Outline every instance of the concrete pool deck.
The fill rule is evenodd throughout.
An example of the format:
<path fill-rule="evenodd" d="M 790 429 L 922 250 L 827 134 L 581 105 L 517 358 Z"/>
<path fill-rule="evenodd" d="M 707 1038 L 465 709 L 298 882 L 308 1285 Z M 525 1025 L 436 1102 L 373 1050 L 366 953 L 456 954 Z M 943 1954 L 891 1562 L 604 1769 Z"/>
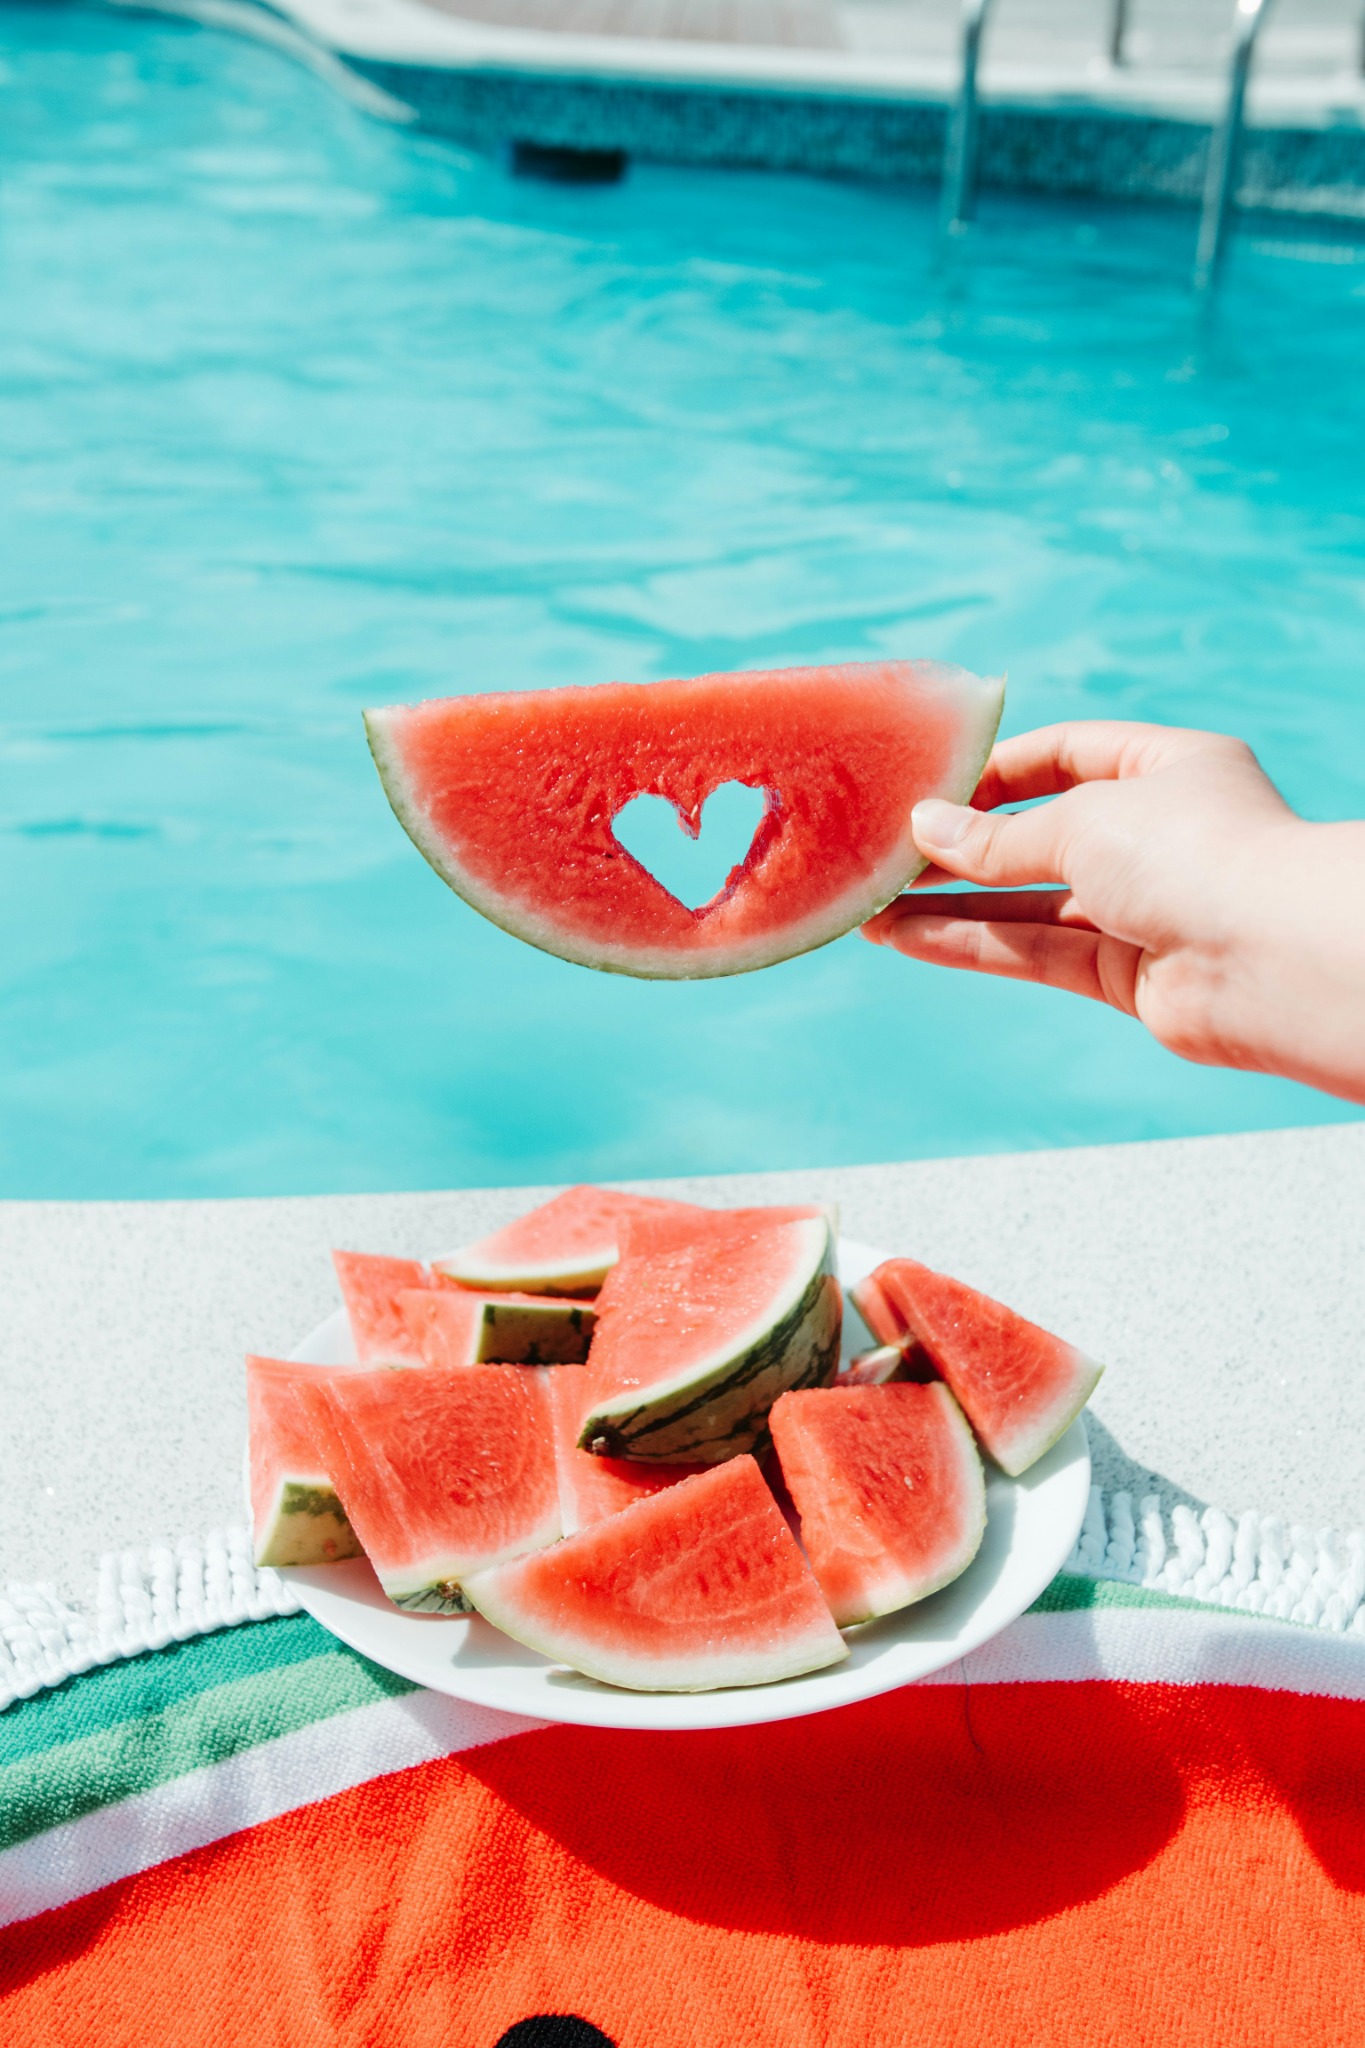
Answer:
<path fill-rule="evenodd" d="M 1107 1362 L 1090 1421 L 1097 1484 L 1235 1513 L 1248 1507 L 1315 1530 L 1365 1524 L 1365 1122 L 1224 1138 L 639 1184 L 711 1202 L 830 1199 L 840 1202 L 845 1234 L 888 1252 L 909 1252 L 994 1292 Z M 51 1581 L 65 1597 L 88 1601 L 100 1553 L 189 1537 L 242 1520 L 243 1353 L 287 1351 L 335 1307 L 330 1247 L 431 1255 L 482 1234 L 537 1199 L 540 1190 L 517 1188 L 430 1193 L 151 1203 L 0 1203 L 0 1255 L 8 1306 L 0 1370 L 0 1583 Z"/>

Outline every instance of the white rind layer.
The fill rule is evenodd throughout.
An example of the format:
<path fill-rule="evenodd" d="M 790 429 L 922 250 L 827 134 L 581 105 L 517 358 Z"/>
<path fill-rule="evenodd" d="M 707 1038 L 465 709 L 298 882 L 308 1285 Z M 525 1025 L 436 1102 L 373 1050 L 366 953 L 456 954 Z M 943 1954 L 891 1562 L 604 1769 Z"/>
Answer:
<path fill-rule="evenodd" d="M 560 1260 L 498 1262 L 460 1253 L 430 1262 L 434 1270 L 472 1290 L 495 1292 L 556 1293 L 567 1294 L 599 1286 L 620 1256 L 614 1239 L 610 1244 Z"/>
<path fill-rule="evenodd" d="M 1067 1347 L 1074 1367 L 1074 1377 L 1070 1388 L 1040 1417 L 1032 1419 L 1029 1425 L 987 1447 L 995 1461 L 1010 1477 L 1019 1477 L 1056 1444 L 1088 1402 L 1105 1369 L 1074 1347 Z"/>
<path fill-rule="evenodd" d="M 909 802 L 897 841 L 873 870 L 804 920 L 768 934 L 706 951 L 626 946 L 582 939 L 527 904 L 512 904 L 464 866 L 438 833 L 407 773 L 394 733 L 407 707 L 389 705 L 364 712 L 369 746 L 391 806 L 413 843 L 452 890 L 495 925 L 538 948 L 582 966 L 649 979 L 715 978 L 760 969 L 815 949 L 860 926 L 900 894 L 928 864 L 912 839 Z M 918 694 L 928 685 L 954 697 L 963 714 L 957 751 L 939 786 L 915 791 L 914 802 L 933 796 L 964 803 L 976 788 L 992 747 L 1003 710 L 1005 678 L 983 678 L 952 664 L 916 662 L 904 664 L 914 672 Z"/>
<path fill-rule="evenodd" d="M 556 1662 L 602 1682 L 635 1691 L 696 1692 L 771 1683 L 827 1667 L 847 1657 L 849 1650 L 832 1623 L 764 1649 L 733 1649 L 662 1659 L 639 1658 L 568 1630 L 556 1630 L 541 1619 L 527 1615 L 499 1588 L 497 1572 L 474 1575 L 464 1583 L 466 1592 L 480 1613 L 508 1636 Z"/>
<path fill-rule="evenodd" d="M 436 1553 L 389 1568 L 371 1557 L 377 1577 L 387 1597 L 397 1605 L 411 1607 L 438 1586 L 455 1585 L 462 1587 L 469 1576 L 512 1561 L 557 1542 L 562 1534 L 560 1505 L 557 1491 L 541 1522 L 495 1552 L 476 1555 L 454 1551 Z"/>
<path fill-rule="evenodd" d="M 960 1577 L 974 1560 L 984 1539 L 987 1517 L 984 1468 L 971 1429 L 950 1393 L 944 1390 L 957 1416 L 962 1463 L 975 1496 L 973 1517 L 961 1543 L 943 1562 L 937 1572 L 912 1578 L 902 1571 L 888 1571 L 880 1587 L 869 1596 L 870 1603 L 861 1613 L 845 1615 L 835 1610 L 835 1619 L 841 1627 L 876 1619 L 933 1596 Z"/>

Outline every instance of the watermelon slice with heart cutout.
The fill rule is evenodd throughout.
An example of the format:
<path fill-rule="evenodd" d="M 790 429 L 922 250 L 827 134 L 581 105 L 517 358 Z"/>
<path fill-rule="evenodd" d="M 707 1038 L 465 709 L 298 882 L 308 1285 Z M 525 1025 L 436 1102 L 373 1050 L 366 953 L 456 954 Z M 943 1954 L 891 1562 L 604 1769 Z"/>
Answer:
<path fill-rule="evenodd" d="M 599 1456 L 712 1465 L 766 1444 L 768 1410 L 780 1394 L 794 1387 L 826 1384 L 837 1369 L 843 1300 L 833 1273 L 834 1237 L 826 1210 L 701 1212 L 704 1220 L 636 1219 L 626 1227 L 623 1256 L 598 1299 L 598 1323 L 589 1363 L 594 1396 L 580 1435 L 581 1446 Z"/>
<path fill-rule="evenodd" d="M 1009 1476 L 1020 1476 L 1056 1444 L 1090 1398 L 1104 1368 L 1071 1345 L 978 1290 L 907 1258 L 885 1261 L 871 1276 L 877 1299 L 921 1347 L 954 1394 L 985 1449 Z M 863 1290 L 855 1290 L 860 1312 L 867 1318 Z"/>
<path fill-rule="evenodd" d="M 514 1366 L 471 1365 L 396 1373 L 383 1368 L 318 1371 L 301 1385 L 313 1430 L 346 1514 L 389 1600 L 410 1612 L 450 1614 L 470 1611 L 461 1587 L 466 1575 L 558 1540 L 561 1524 L 553 1413 L 546 1372 Z"/>
<path fill-rule="evenodd" d="M 926 864 L 911 836 L 910 813 L 927 796 L 965 802 L 975 789 L 995 738 L 1004 685 L 934 661 L 882 661 L 664 681 L 464 696 L 365 712 L 370 745 L 389 803 L 417 847 L 452 889 L 495 924 L 548 952 L 589 967 L 653 978 L 705 978 L 759 969 L 822 945 L 866 921 L 908 885 Z M 765 811 L 748 853 L 716 896 L 696 909 L 685 906 L 625 849 L 612 828 L 618 812 L 642 793 L 667 799 L 693 838 L 707 797 L 728 782 L 765 792 Z"/>
<path fill-rule="evenodd" d="M 799 1516 L 802 1545 L 836 1622 L 843 1628 L 899 1610 L 944 1588 L 964 1572 L 980 1548 L 986 1522 L 986 1495 L 981 1461 L 970 1428 L 947 1387 L 939 1382 L 809 1390 L 782 1396 L 770 1415 L 773 1440 L 784 1481 Z"/>
<path fill-rule="evenodd" d="M 572 1186 L 481 1240 L 452 1255 L 432 1261 L 436 1277 L 472 1289 L 558 1295 L 595 1294 L 618 1259 L 621 1227 L 630 1218 L 672 1213 L 682 1217 L 707 1213 L 691 1205 L 660 1198 L 633 1195 L 590 1185 Z"/>
<path fill-rule="evenodd" d="M 515 1640 L 592 1678 L 633 1690 L 699 1691 L 772 1682 L 826 1667 L 849 1654 L 821 1593 L 752 1457 L 740 1456 L 625 1508 L 536 1555 L 471 1576 L 465 1588 L 481 1614 Z"/>
<path fill-rule="evenodd" d="M 300 1384 L 330 1369 L 251 1355 L 247 1356 L 248 1452 L 254 1562 L 260 1567 L 320 1566 L 360 1555 L 362 1548 L 338 1497 Z"/>
<path fill-rule="evenodd" d="M 400 1291 L 394 1299 L 421 1364 L 447 1367 L 491 1362 L 526 1365 L 582 1364 L 586 1359 L 595 1323 L 593 1304 L 572 1298 L 526 1295 L 486 1295 L 453 1288 Z"/>

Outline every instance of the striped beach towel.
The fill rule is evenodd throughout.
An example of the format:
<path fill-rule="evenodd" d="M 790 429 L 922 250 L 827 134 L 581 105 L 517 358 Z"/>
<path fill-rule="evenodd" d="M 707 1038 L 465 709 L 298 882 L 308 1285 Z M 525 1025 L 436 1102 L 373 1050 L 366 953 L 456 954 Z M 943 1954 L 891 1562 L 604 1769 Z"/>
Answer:
<path fill-rule="evenodd" d="M 658 1735 L 534 1725 L 414 1688 L 345 1649 L 268 1585 L 219 1565 L 220 1599 L 198 1618 L 146 1596 L 141 1654 L 119 1655 L 73 1622 L 43 1650 L 37 1611 L 9 1608 L 9 1641 L 49 1657 L 48 1684 L 29 1676 L 0 1720 L 0 2043 L 10 2048 L 676 2048 L 975 2048 L 982 2042 L 1084 2048 L 1359 2048 L 1365 2041 L 1365 1639 L 1336 1591 L 1317 1601 L 1280 1567 L 1234 1585 L 1233 1532 L 1222 1577 L 1191 1601 L 1133 1562 L 1122 1579 L 1085 1577 L 1080 1557 L 1013 1628 L 937 1678 L 835 1713 L 753 1729 Z M 1125 1520 L 1096 1510 L 1084 1545 L 1123 1549 Z"/>

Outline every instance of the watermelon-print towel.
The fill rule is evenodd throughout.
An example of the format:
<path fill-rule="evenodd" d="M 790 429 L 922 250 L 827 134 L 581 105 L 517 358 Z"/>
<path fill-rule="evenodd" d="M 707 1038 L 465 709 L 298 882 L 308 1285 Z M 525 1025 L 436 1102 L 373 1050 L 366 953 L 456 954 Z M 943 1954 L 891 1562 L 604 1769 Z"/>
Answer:
<path fill-rule="evenodd" d="M 868 2044 L 1036 2043 L 1357 2048 L 1365 2033 L 1365 1638 L 1335 1615 L 1322 1627 L 1271 1620 L 1228 1591 L 1215 1609 L 1153 1587 L 1066 1573 L 1013 1629 L 934 1680 L 823 1717 L 748 1730 L 659 1736 L 534 1725 L 414 1689 L 344 1649 L 305 1616 L 285 1614 L 109 1662 L 17 1701 L 0 1717 L 0 2032 L 5 2048 L 200 2048 L 448 2048 L 868 2048 Z M 1107 1553 L 1124 1518 L 1095 1509 L 1088 1539 Z"/>

